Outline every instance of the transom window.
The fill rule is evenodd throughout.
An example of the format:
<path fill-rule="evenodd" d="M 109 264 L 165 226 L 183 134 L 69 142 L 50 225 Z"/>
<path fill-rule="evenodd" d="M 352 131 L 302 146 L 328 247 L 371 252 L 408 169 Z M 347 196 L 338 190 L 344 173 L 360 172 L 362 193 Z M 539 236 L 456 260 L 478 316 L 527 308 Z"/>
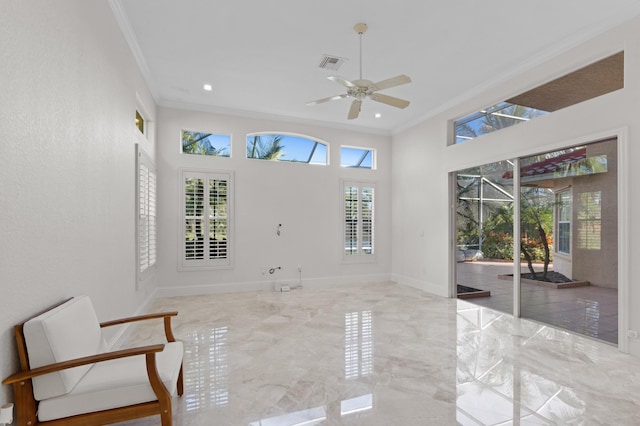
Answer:
<path fill-rule="evenodd" d="M 624 84 L 624 52 L 622 51 L 578 69 L 497 104 L 484 109 L 454 122 L 456 144 L 538 117 L 542 115 L 592 99 L 623 88 Z"/>
<path fill-rule="evenodd" d="M 247 145 L 247 158 L 264 160 L 292 162 L 324 165 L 328 165 L 327 144 L 304 136 L 287 134 L 267 133 L 256 133 L 247 135 L 246 147 Z"/>
<path fill-rule="evenodd" d="M 215 134 L 184 130 L 181 132 L 182 150 L 183 153 L 188 154 L 202 155 L 224 157 L 230 157 L 231 137 L 230 135 L 222 134 Z"/>
<path fill-rule="evenodd" d="M 476 137 L 524 122 L 548 113 L 548 112 L 508 102 L 501 102 L 497 104 L 463 118 L 455 122 L 455 143 L 459 143 L 476 138 Z"/>
<path fill-rule="evenodd" d="M 349 147 L 343 146 L 341 149 L 341 167 L 352 168 L 375 169 L 375 150 L 365 148 Z"/>
<path fill-rule="evenodd" d="M 138 110 L 136 110 L 135 121 L 136 128 L 138 129 L 140 133 L 145 134 L 145 120 Z"/>

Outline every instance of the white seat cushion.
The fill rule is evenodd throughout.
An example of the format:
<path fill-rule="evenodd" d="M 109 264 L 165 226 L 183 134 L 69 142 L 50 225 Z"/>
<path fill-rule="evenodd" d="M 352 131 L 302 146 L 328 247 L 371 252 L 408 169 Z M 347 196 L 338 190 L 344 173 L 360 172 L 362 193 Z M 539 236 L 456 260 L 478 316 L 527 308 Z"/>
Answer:
<path fill-rule="evenodd" d="M 146 371 L 145 356 L 137 356 L 96 363 L 79 382 L 72 391 L 65 395 L 43 400 L 39 403 L 38 416 L 39 421 L 45 421 L 62 418 L 87 412 L 99 411 L 152 401 L 157 399 L 150 385 Z M 164 384 L 172 396 L 176 393 L 176 385 L 182 363 L 183 353 L 183 347 L 182 342 L 166 343 L 163 352 L 156 353 L 157 369 Z"/>
<path fill-rule="evenodd" d="M 46 312 L 26 322 L 23 328 L 29 359 L 30 367 L 33 368 L 81 357 L 98 354 L 105 351 L 106 346 L 94 308 L 88 296 L 78 296 L 53 309 Z M 79 381 L 92 366 L 86 365 L 34 378 L 33 381 L 34 395 L 37 400 L 45 399 L 65 394 L 73 389 Z"/>

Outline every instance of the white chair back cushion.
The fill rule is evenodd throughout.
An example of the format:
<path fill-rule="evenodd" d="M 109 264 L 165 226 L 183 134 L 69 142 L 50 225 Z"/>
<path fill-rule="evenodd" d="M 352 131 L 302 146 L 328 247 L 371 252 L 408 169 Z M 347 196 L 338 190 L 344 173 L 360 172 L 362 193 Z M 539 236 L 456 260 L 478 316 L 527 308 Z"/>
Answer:
<path fill-rule="evenodd" d="M 26 322 L 23 328 L 30 367 L 35 368 L 45 365 L 100 353 L 106 351 L 106 344 L 94 308 L 88 296 L 79 296 Z M 69 393 L 93 365 L 86 365 L 33 378 L 34 395 L 37 400 L 41 400 Z"/>

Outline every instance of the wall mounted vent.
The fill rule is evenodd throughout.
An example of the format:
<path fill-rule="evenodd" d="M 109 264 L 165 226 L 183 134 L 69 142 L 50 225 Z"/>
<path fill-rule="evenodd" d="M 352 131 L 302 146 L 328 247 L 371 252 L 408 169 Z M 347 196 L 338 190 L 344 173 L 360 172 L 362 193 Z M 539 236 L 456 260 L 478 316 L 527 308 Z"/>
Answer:
<path fill-rule="evenodd" d="M 324 54 L 318 66 L 320 68 L 329 70 L 336 71 L 340 68 L 347 59 L 329 55 Z"/>

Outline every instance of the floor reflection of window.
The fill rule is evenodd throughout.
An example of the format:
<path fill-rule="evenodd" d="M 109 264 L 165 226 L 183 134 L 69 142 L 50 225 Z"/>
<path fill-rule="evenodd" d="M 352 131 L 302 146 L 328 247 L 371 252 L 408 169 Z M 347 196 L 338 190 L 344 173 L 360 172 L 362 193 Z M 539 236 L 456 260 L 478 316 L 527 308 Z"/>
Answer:
<path fill-rule="evenodd" d="M 341 401 L 341 416 L 352 414 L 368 410 L 373 407 L 373 394 L 367 394 L 365 395 Z"/>
<path fill-rule="evenodd" d="M 249 426 L 285 426 L 283 425 L 292 426 L 312 426 L 321 424 L 327 419 L 326 412 L 324 407 L 317 407 L 263 419 L 249 423 Z"/>
<path fill-rule="evenodd" d="M 372 311 L 363 311 L 361 312 L 354 312 L 345 314 L 345 379 L 351 379 L 368 375 L 373 372 L 373 338 Z"/>
<path fill-rule="evenodd" d="M 218 327 L 204 332 L 196 330 L 188 334 L 185 351 L 184 362 L 186 411 L 192 411 L 212 406 L 222 407 L 227 405 L 229 401 L 228 386 L 228 360 L 227 339 L 228 327 Z"/>
<path fill-rule="evenodd" d="M 597 301 L 583 299 L 579 299 L 576 301 L 584 306 L 584 314 L 583 323 L 584 331 L 578 330 L 576 331 L 581 332 L 587 335 L 594 337 L 599 337 L 599 327 L 600 317 L 599 302 Z"/>

